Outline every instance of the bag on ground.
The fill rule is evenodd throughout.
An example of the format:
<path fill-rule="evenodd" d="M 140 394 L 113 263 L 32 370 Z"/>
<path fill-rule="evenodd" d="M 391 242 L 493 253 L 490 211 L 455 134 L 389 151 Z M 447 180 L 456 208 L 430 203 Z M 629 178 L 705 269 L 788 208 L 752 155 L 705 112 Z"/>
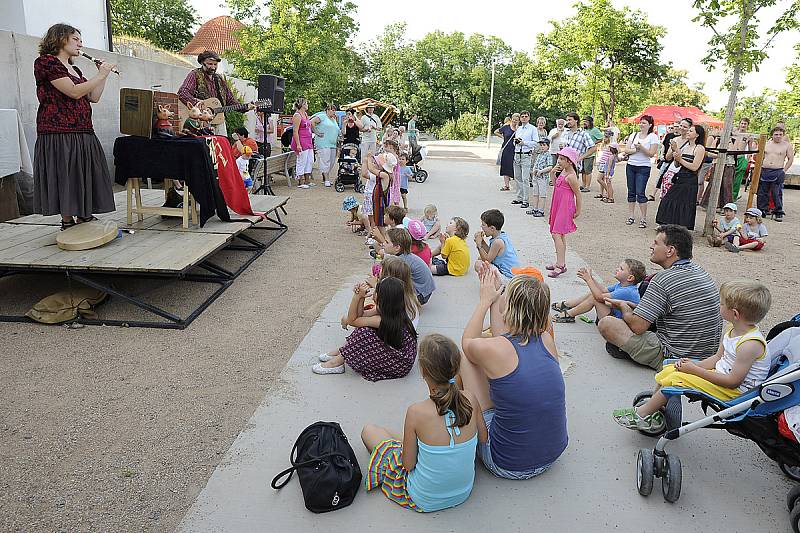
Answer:
<path fill-rule="evenodd" d="M 297 439 L 290 454 L 291 467 L 281 472 L 271 481 L 272 489 L 281 489 L 291 480 L 293 473 L 297 471 L 306 508 L 315 513 L 324 513 L 345 507 L 351 504 L 359 490 L 362 479 L 362 474 L 354 452 L 339 424 L 334 422 L 316 422 L 305 429 Z M 278 482 L 285 476 L 285 481 Z"/>

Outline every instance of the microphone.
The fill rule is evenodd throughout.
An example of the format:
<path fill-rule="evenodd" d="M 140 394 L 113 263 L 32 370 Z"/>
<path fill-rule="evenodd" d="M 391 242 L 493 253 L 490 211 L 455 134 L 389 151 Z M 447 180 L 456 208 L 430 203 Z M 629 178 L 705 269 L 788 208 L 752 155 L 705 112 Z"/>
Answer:
<path fill-rule="evenodd" d="M 93 57 L 81 50 L 80 55 L 92 61 L 97 65 L 99 66 L 102 62 L 101 60 L 93 58 Z M 115 73 L 115 74 L 120 75 L 120 73 L 116 68 L 111 71 Z"/>

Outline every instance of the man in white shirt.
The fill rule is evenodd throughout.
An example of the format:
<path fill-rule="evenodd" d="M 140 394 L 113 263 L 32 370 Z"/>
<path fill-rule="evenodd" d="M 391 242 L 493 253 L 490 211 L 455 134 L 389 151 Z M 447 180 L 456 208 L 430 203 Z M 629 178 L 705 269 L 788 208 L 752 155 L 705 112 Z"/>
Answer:
<path fill-rule="evenodd" d="M 565 129 L 565 119 L 560 118 L 556 120 L 556 128 L 551 129 L 548 136 L 550 140 L 550 147 L 549 151 L 552 156 L 552 165 L 554 166 L 557 162 L 558 153 L 564 144 L 562 136 L 563 136 Z"/>
<path fill-rule="evenodd" d="M 527 208 L 529 205 L 529 183 L 531 171 L 532 159 L 532 154 L 539 140 L 537 128 L 530 124 L 530 113 L 527 111 L 521 111 L 520 116 L 521 122 L 515 133 L 513 141 L 514 145 L 514 176 L 517 188 L 516 197 L 511 203 L 522 208 Z"/>
<path fill-rule="evenodd" d="M 361 151 L 361 161 L 363 165 L 368 152 L 376 153 L 377 139 L 378 133 L 382 128 L 382 124 L 380 118 L 374 112 L 375 108 L 374 104 L 368 104 L 361 119 L 361 143 L 360 147 Z"/>

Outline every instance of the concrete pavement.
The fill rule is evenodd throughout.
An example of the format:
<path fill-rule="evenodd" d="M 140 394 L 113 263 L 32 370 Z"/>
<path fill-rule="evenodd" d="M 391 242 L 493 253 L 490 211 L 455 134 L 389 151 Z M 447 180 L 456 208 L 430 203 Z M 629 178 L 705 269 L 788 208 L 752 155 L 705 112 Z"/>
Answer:
<path fill-rule="evenodd" d="M 367 273 L 343 275 L 342 286 L 287 363 L 279 382 L 274 384 L 177 529 L 183 532 L 210 532 L 311 531 L 322 527 L 342 531 L 534 531 L 705 531 L 789 531 L 784 499 L 790 484 L 754 444 L 720 431 L 699 431 L 668 446 L 667 451 L 679 455 L 684 468 L 682 497 L 675 505 L 664 502 L 657 479 L 651 497 L 641 498 L 635 488 L 635 459 L 639 447 L 652 447 L 655 441 L 637 433 L 620 429 L 611 418 L 612 409 L 629 405 L 635 392 L 653 387 L 653 371 L 608 356 L 594 326 L 579 322 L 556 327 L 556 344 L 572 365 L 565 373 L 570 441 L 567 451 L 549 471 L 536 479 L 516 482 L 495 478 L 479 465 L 471 499 L 457 508 L 425 515 L 413 513 L 389 502 L 379 491 L 362 492 L 349 508 L 319 516 L 305 510 L 297 478 L 279 492 L 268 486 L 273 476 L 289 465 L 289 453 L 296 437 L 308 425 L 319 420 L 340 421 L 365 471 L 369 458 L 358 437 L 363 423 L 372 422 L 401 430 L 406 405 L 428 395 L 417 367 L 407 378 L 370 384 L 349 369 L 344 375 L 316 376 L 309 371 L 318 354 L 341 344 L 345 335 L 338 322 L 350 299 L 352 284 Z M 465 217 L 473 233 L 480 226 L 479 213 L 494 206 L 506 213 L 506 229 L 524 261 L 541 268 L 554 257 L 546 219 L 534 219 L 509 203 L 512 195 L 498 191 L 500 183 L 493 157 L 479 144 L 430 143 L 431 158 L 422 164 L 431 175 L 425 184 L 413 184 L 409 195 L 412 211 L 418 213 L 426 203 L 436 203 L 443 223 L 453 216 Z M 478 279 L 472 274 L 462 278 L 437 278 L 437 290 L 421 316 L 420 335 L 438 331 L 458 341 L 477 300 Z M 569 273 L 548 282 L 554 302 L 585 292 L 585 286 L 573 273 L 586 263 L 568 250 Z M 592 228 L 580 227 L 574 238 L 592 238 Z M 684 407 L 686 418 L 699 416 L 698 408 Z"/>

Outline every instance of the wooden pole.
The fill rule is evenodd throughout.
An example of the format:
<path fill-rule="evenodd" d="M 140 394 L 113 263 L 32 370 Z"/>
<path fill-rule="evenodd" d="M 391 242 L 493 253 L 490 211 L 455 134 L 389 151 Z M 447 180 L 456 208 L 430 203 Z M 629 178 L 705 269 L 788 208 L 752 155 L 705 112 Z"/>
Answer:
<path fill-rule="evenodd" d="M 764 156 L 765 146 L 767 139 L 767 135 L 761 134 L 758 141 L 758 152 L 755 159 L 755 165 L 749 189 L 747 205 L 747 209 L 752 207 L 754 194 L 757 194 Z"/>

